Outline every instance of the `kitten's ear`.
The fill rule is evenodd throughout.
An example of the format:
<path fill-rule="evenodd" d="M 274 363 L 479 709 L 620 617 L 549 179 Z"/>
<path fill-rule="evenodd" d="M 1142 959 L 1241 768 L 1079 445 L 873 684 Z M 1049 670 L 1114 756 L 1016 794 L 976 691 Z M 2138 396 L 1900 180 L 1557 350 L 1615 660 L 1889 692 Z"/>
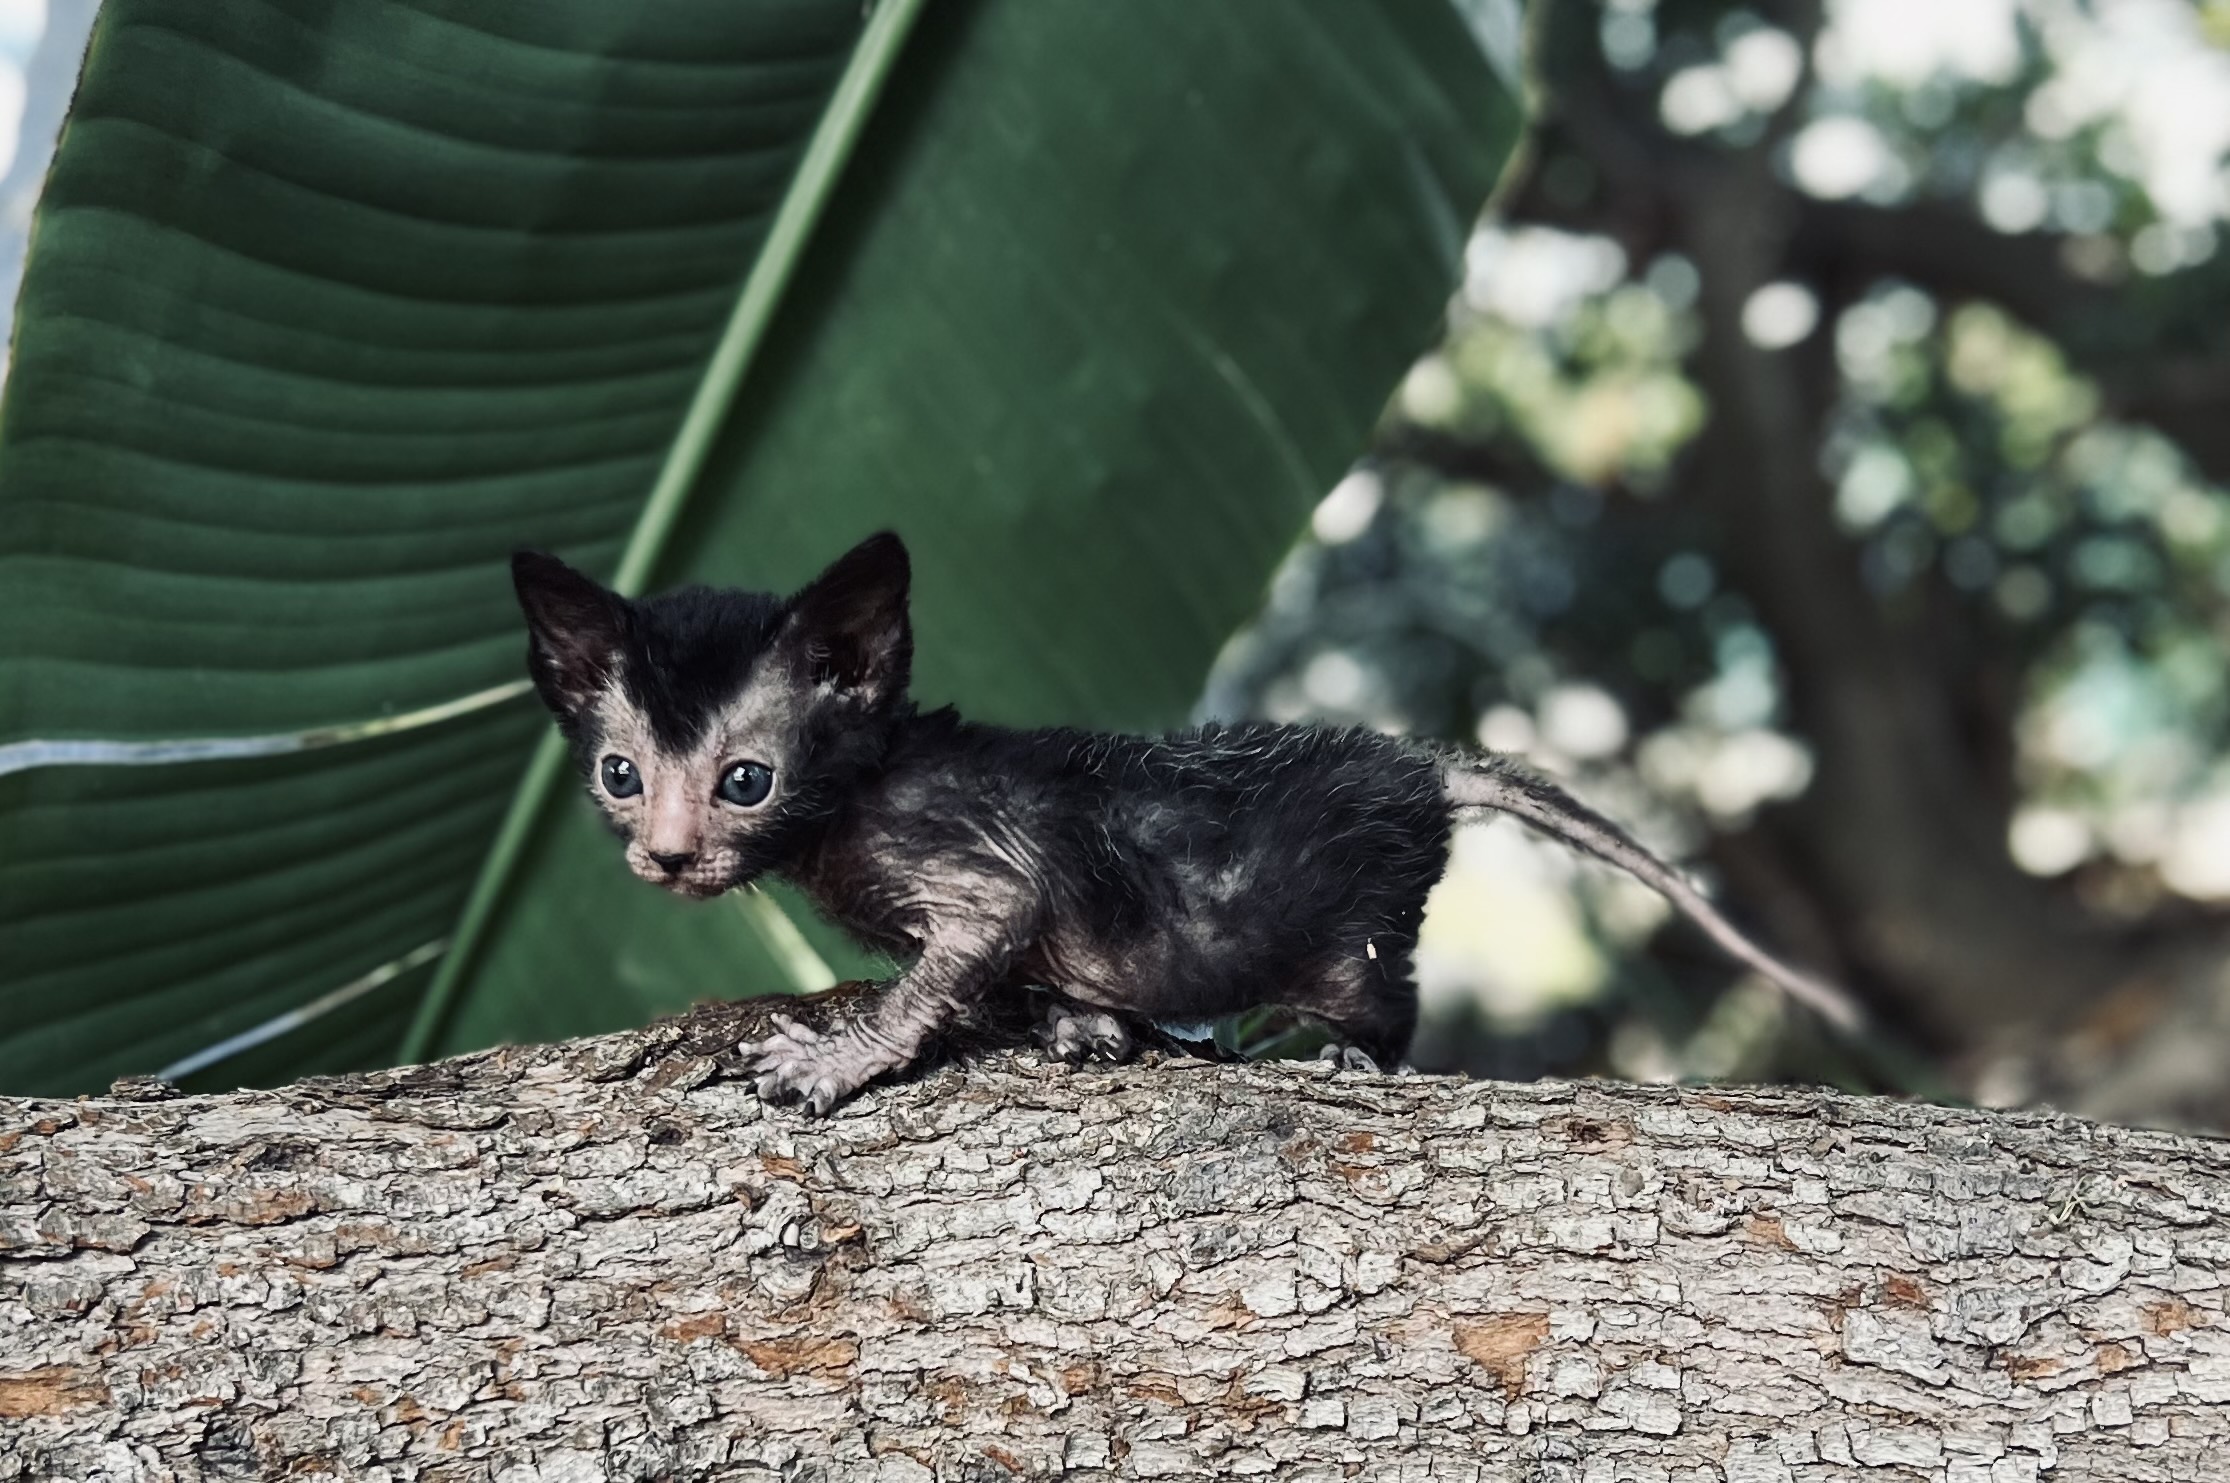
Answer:
<path fill-rule="evenodd" d="M 909 681 L 912 643 L 908 607 L 910 564 L 904 545 L 894 533 L 882 532 L 868 538 L 841 557 L 791 600 L 789 626 L 803 646 L 814 682 L 826 681 L 880 703 L 902 695 Z"/>
<path fill-rule="evenodd" d="M 552 555 L 523 549 L 514 554 L 511 565 L 514 586 L 530 630 L 529 668 L 539 693 L 552 711 L 565 719 L 579 715 L 610 682 L 616 670 L 627 618 L 624 600 Z"/>

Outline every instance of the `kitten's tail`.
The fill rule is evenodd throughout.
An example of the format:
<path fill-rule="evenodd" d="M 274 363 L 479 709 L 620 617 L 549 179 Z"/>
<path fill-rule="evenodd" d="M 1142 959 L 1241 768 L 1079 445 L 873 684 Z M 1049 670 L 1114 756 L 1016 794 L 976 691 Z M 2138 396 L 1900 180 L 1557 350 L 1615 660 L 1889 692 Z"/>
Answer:
<path fill-rule="evenodd" d="M 1679 873 L 1621 830 L 1550 782 L 1531 773 L 1507 757 L 1442 756 L 1443 792 L 1457 811 L 1481 809 L 1510 814 L 1550 836 L 1625 871 L 1661 894 L 1735 958 L 1759 972 L 1790 996 L 1848 1034 L 1861 1030 L 1866 1014 L 1841 988 L 1784 964 L 1754 943 Z"/>

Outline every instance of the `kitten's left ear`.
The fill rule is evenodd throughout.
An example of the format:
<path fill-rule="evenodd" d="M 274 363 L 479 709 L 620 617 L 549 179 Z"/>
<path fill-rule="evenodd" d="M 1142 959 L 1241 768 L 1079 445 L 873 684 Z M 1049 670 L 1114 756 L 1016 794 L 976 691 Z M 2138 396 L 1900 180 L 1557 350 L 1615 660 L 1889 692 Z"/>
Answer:
<path fill-rule="evenodd" d="M 912 643 L 908 606 L 910 564 L 903 542 L 892 532 L 881 532 L 867 538 L 839 559 L 791 599 L 788 627 L 803 645 L 812 677 L 879 702 L 902 696 L 909 681 Z"/>
<path fill-rule="evenodd" d="M 538 690 L 549 708 L 563 719 L 578 717 L 609 684 L 615 674 L 627 621 L 626 601 L 553 555 L 523 549 L 514 554 L 511 565 L 517 597 L 526 616 L 530 633 L 529 668 Z"/>

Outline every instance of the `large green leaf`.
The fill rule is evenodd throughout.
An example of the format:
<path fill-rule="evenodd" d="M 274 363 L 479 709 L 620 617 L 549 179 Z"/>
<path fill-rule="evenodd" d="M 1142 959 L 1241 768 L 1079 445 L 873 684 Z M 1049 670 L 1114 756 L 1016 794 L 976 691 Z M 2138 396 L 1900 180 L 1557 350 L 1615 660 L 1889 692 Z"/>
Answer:
<path fill-rule="evenodd" d="M 1517 112 L 1446 0 L 1241 6 L 1178 0 L 1004 0 L 926 5 L 909 38 L 887 7 L 863 29 L 859 0 L 518 0 L 107 0 L 33 234 L 0 447 L 0 1088 L 61 1091 L 156 1067 L 300 1009 L 304 1023 L 203 1075 L 267 1077 L 389 1056 L 437 970 L 446 996 L 422 1027 L 442 1047 L 581 1031 L 791 979 L 759 904 L 684 905 L 633 882 L 570 784 L 521 794 L 506 850 L 486 858 L 542 723 L 517 691 L 520 639 L 501 562 L 526 541 L 611 573 L 630 549 L 636 576 L 788 585 L 879 524 L 901 529 L 916 553 L 921 693 L 993 718 L 1142 726 L 1175 720 L 1305 511 L 1354 453 L 1451 286 L 1461 237 L 1513 138 Z M 477 881 L 469 954 L 436 960 Z"/>

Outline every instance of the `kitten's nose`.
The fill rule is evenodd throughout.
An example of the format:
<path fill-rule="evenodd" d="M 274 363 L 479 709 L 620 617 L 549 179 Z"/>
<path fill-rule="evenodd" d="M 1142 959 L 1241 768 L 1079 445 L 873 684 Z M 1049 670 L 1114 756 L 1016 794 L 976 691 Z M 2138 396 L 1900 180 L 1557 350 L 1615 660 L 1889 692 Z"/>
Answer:
<path fill-rule="evenodd" d="M 669 875 L 675 874 L 692 864 L 696 857 L 695 852 L 668 853 L 649 852 L 649 857 L 663 870 Z"/>

